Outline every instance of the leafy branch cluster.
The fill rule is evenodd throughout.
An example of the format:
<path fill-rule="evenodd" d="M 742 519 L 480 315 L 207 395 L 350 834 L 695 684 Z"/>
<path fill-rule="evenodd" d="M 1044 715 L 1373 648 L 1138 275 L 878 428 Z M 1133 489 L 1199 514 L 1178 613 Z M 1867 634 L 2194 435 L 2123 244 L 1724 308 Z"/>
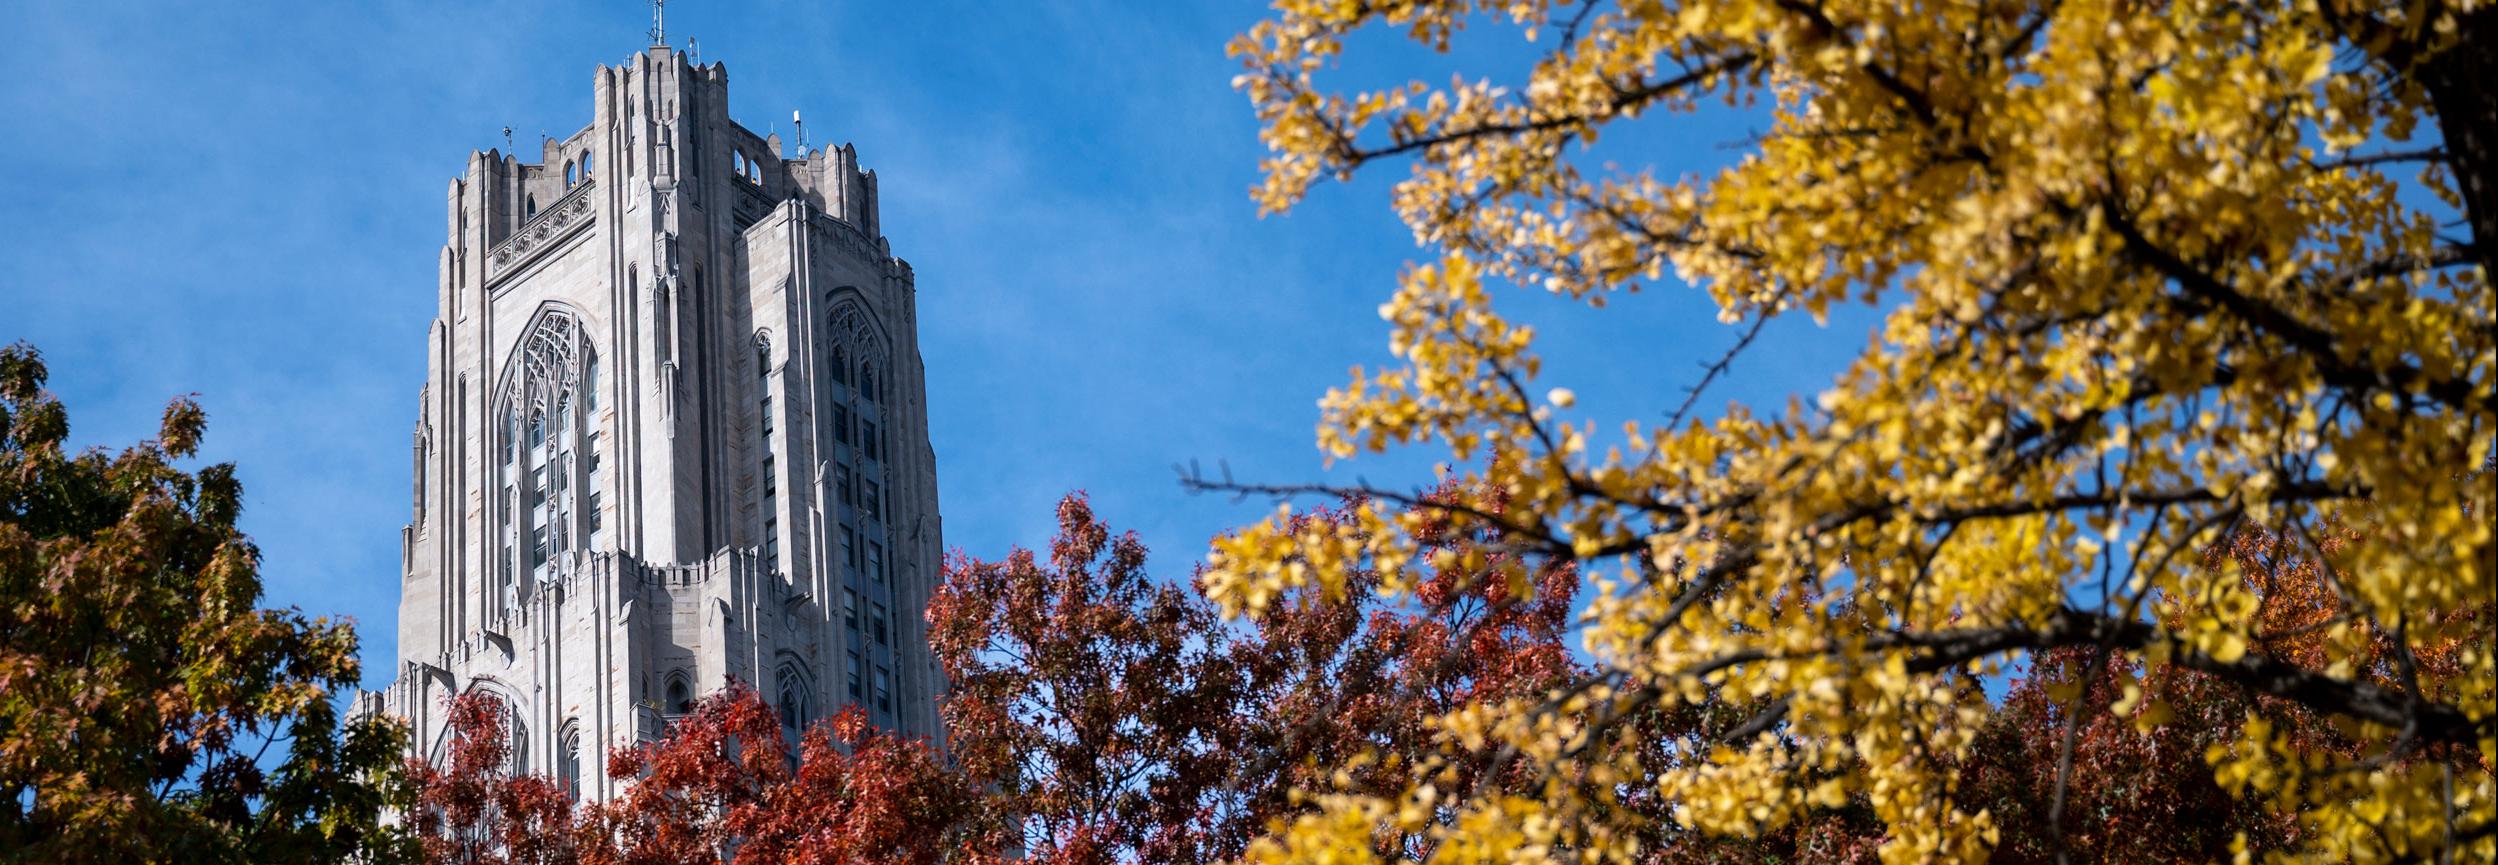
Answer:
<path fill-rule="evenodd" d="M 2498 12 L 2484 4 L 1997 2 L 1930 4 L 1804 0 L 1282 3 L 1233 47 L 1270 151 L 1258 201 L 1285 211 L 1323 178 L 1406 161 L 1392 204 L 1438 261 L 1410 268 L 1385 308 L 1397 361 L 1328 394 L 1318 444 L 1333 457 L 1434 443 L 1499 510 L 1362 489 L 1254 485 L 1195 477 L 1196 488 L 1244 493 L 1366 495 L 1364 543 L 1311 531 L 1289 512 L 1219 542 L 1205 584 L 1230 613 L 1259 616 L 1288 588 L 1343 585 L 1348 561 L 1375 562 L 1389 591 L 1407 591 L 1422 525 L 1459 519 L 1521 560 L 1604 569 L 1584 620 L 1600 668 L 1550 695 L 1444 719 L 1452 735 L 1519 754 L 1552 782 L 1527 797 L 1473 789 L 1415 772 L 1394 796 L 1341 796 L 1254 854 L 1284 860 L 1359 845 L 1361 814 L 1414 815 L 1417 801 L 1457 816 L 1396 826 L 1440 838 L 1441 860 L 1637 859 L 1650 824 L 1576 788 L 1580 780 L 1659 790 L 1692 826 L 1738 837 L 1777 831 L 1816 808 L 1863 798 L 1885 828 L 1884 860 L 1983 859 L 2001 843 L 2004 818 L 1963 793 L 1963 769 L 1996 707 L 1977 684 L 2027 658 L 2087 651 L 2089 679 L 2170 665 L 2349 725 L 2362 748 L 2325 759 L 2294 753 L 2277 724 L 2252 712 L 2200 756 L 2222 788 L 2297 816 L 2305 855 L 2368 861 L 2491 855 L 2498 654 L 2467 612 L 2498 591 L 2490 519 L 2498 339 L 2489 279 L 2498 220 L 2492 69 Z M 1877 338 L 1814 400 L 1697 416 L 1698 387 L 1659 425 L 1629 420 L 1614 435 L 1575 415 L 1567 386 L 1538 395 L 1534 329 L 1491 308 L 1501 282 L 1615 304 L 1671 271 L 1755 333 L 1765 320 L 1858 303 L 1884 315 Z M 2207 568 L 2197 552 L 2249 531 L 2281 532 L 2314 558 L 2336 604 L 2309 656 L 2274 654 L 2240 562 Z M 1541 51 L 1515 84 L 1483 79 L 1338 93 L 1324 83 L 1358 33 L 1375 27 L 1445 52 L 1458 40 L 1525 39 Z M 1601 134 L 1723 101 L 1764 111 L 1770 126 L 1735 165 L 1708 175 L 1584 158 Z M 1627 719 L 1728 698 L 1762 707 L 1738 732 L 1651 778 Z M 2371 543 L 2326 544 L 2319 533 L 2365 500 Z M 1534 827 L 1505 845 L 1477 843 L 1496 825 Z M 1717 382 L 1751 344 L 1748 335 L 1702 379 Z M 2451 667 L 2421 660 L 2460 639 Z"/>

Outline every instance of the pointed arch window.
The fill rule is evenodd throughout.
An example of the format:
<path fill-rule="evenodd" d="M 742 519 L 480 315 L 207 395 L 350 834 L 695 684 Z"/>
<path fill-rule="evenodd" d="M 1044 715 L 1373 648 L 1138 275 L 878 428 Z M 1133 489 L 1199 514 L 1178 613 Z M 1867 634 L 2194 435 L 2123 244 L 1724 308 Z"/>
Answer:
<path fill-rule="evenodd" d="M 801 664 L 793 658 L 783 660 L 778 669 L 775 708 L 785 734 L 793 744 L 813 717 L 812 697 L 810 679 Z"/>
<path fill-rule="evenodd" d="M 538 207 L 533 194 L 525 197 L 525 211 L 524 220 L 533 219 L 538 211 Z"/>
<path fill-rule="evenodd" d="M 501 723 L 501 734 L 505 748 L 501 769 L 509 777 L 517 777 L 530 771 L 529 739 L 519 703 L 500 682 L 480 678 L 469 687 L 468 693 L 473 696 L 483 696 L 489 700 Z M 453 745 L 452 739 L 462 737 L 457 731 L 447 729 L 435 749 L 435 764 L 442 765 Z"/>
<path fill-rule="evenodd" d="M 558 782 L 568 797 L 575 800 L 580 799 L 581 763 L 581 736 L 579 722 L 575 720 L 568 720 L 557 742 L 556 771 Z"/>
<path fill-rule="evenodd" d="M 574 187 L 579 180 L 579 176 L 577 164 L 571 160 L 567 160 L 564 165 L 564 188 L 568 190 Z"/>
<path fill-rule="evenodd" d="M 884 344 L 864 307 L 856 299 L 846 299 L 832 305 L 826 316 L 824 331 L 830 335 L 824 366 L 829 369 L 835 382 L 846 386 L 847 394 L 838 392 L 833 395 L 837 401 L 848 402 L 848 396 L 855 396 L 864 403 L 874 404 L 881 399 L 883 389 L 878 367 L 885 350 Z"/>
<path fill-rule="evenodd" d="M 682 670 L 670 674 L 665 687 L 665 703 L 668 713 L 674 715 L 683 715 L 691 712 L 693 708 L 690 682 Z"/>
<path fill-rule="evenodd" d="M 596 524 L 587 513 L 597 502 L 593 471 L 597 438 L 593 432 L 597 362 L 584 328 L 569 310 L 550 309 L 541 314 L 519 344 L 509 364 L 498 400 L 504 435 L 495 445 L 506 499 L 499 531 L 506 551 L 525 549 L 528 555 L 516 559 L 507 551 L 499 583 L 507 610 L 532 594 L 536 585 L 556 581 L 569 572 Z"/>
<path fill-rule="evenodd" d="M 584 150 L 580 157 L 580 178 L 585 181 L 591 178 L 593 171 L 593 153 Z"/>

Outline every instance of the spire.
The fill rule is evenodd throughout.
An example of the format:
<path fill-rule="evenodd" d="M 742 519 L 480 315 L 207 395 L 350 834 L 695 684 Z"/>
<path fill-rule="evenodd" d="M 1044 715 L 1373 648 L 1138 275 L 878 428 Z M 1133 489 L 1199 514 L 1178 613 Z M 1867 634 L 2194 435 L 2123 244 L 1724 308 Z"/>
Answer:
<path fill-rule="evenodd" d="M 651 4 L 652 14 L 652 25 L 649 33 L 653 47 L 664 47 L 666 43 L 664 33 L 664 0 L 652 0 Z"/>

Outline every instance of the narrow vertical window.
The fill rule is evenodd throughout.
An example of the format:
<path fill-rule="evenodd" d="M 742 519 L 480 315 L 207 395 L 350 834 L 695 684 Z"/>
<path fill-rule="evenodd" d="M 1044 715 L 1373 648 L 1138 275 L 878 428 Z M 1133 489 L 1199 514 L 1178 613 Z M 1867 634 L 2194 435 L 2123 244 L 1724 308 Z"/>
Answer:
<path fill-rule="evenodd" d="M 851 650 L 847 655 L 847 663 L 845 667 L 845 675 L 848 694 L 855 700 L 862 698 L 861 677 L 861 670 L 862 662 L 859 653 Z"/>
<path fill-rule="evenodd" d="M 867 571 L 871 580 L 880 583 L 884 580 L 885 574 L 884 549 L 880 542 L 870 541 L 867 554 L 868 560 Z"/>
<path fill-rule="evenodd" d="M 415 437 L 413 448 L 414 508 L 413 522 L 420 526 L 425 525 L 429 490 L 427 482 L 426 462 L 425 458 L 427 443 L 425 436 L 421 433 Z"/>
<path fill-rule="evenodd" d="M 778 673 L 778 716 L 793 748 L 797 745 L 796 740 L 811 712 L 805 674 L 798 669 L 794 663 L 783 664 Z"/>
<path fill-rule="evenodd" d="M 873 606 L 872 628 L 875 642 L 880 645 L 889 645 L 888 615 L 885 606 L 880 603 Z"/>
<path fill-rule="evenodd" d="M 580 799 L 580 778 L 581 774 L 580 755 L 580 734 L 577 721 L 567 723 L 558 744 L 557 771 L 559 782 L 567 797 L 576 800 Z"/>
<path fill-rule="evenodd" d="M 859 499 L 859 506 L 864 516 L 870 519 L 882 519 L 881 491 L 879 485 L 872 480 L 862 481 Z"/>
<path fill-rule="evenodd" d="M 507 767 L 512 775 L 516 776 L 528 774 L 530 770 L 528 746 L 529 742 L 525 725 L 519 718 L 516 706 L 507 701 L 503 704 L 510 736 L 511 748 L 507 763 Z"/>
<path fill-rule="evenodd" d="M 891 673 L 886 667 L 878 666 L 875 671 L 875 695 L 878 710 L 887 713 L 892 712 L 891 689 Z"/>
<path fill-rule="evenodd" d="M 845 623 L 848 630 L 854 633 L 858 632 L 860 628 L 860 622 L 858 606 L 858 595 L 855 589 L 844 587 L 843 592 L 843 610 Z"/>

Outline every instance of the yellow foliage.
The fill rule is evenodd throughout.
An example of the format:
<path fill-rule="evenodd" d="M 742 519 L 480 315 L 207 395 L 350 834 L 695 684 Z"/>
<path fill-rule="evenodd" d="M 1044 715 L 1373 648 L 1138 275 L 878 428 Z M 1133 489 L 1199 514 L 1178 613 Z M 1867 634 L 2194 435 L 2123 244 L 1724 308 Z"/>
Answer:
<path fill-rule="evenodd" d="M 1553 779 L 1543 794 L 1441 789 L 1421 766 L 1403 801 L 1312 790 L 1321 807 L 1255 849 L 1260 862 L 1371 858 L 1378 826 L 1428 832 L 1442 861 L 1629 861 L 1650 830 L 1585 797 L 1591 777 L 1654 785 L 1688 826 L 1741 835 L 1845 796 L 1862 797 L 1890 827 L 1885 861 L 1983 861 L 1995 837 L 1991 818 L 1955 803 L 1952 767 L 1991 708 L 1971 682 L 2031 650 L 2095 641 L 2149 662 L 2178 662 L 2354 722 L 2398 753 L 2354 764 L 2295 754 L 2256 719 L 2207 756 L 2225 789 L 2302 815 L 2313 857 L 2341 862 L 2427 857 L 2498 808 L 2492 647 L 2467 647 L 2437 681 L 2396 682 L 2344 663 L 2374 640 L 2442 639 L 2405 630 L 2498 594 L 2490 515 L 2498 335 L 2488 270 L 2498 216 L 2454 179 L 2492 161 L 2415 143 L 2460 57 L 2488 52 L 2498 10 L 2472 0 L 2394 4 L 1971 0 L 1373 1 L 1277 0 L 1277 14 L 1232 43 L 1270 151 L 1255 197 L 1264 211 L 1288 210 L 1318 182 L 1391 158 L 1411 161 L 1392 204 L 1436 260 L 1409 268 L 1382 311 L 1397 361 L 1327 394 L 1317 443 L 1332 458 L 1417 444 L 1445 447 L 1476 488 L 1507 492 L 1497 524 L 1513 548 L 1578 559 L 1601 587 L 1584 624 L 1604 679 L 1548 702 L 1445 719 L 1452 750 L 1506 749 Z M 1622 426 L 1618 444 L 1556 419 L 1575 391 L 1544 385 L 1532 328 L 1494 312 L 1490 293 L 1505 284 L 1613 304 L 1672 271 L 1737 323 L 1860 304 L 1882 311 L 1880 336 L 1813 398 Z M 2265 655 L 2252 597 L 2235 574 L 2202 572 L 2198 550 L 2244 525 L 2301 528 L 2356 500 L 2368 500 L 2379 541 L 2333 550 L 2327 561 L 2358 617 L 2332 631 L 2342 656 L 2303 666 Z M 1219 541 L 1203 583 L 1228 613 L 1254 615 L 1287 587 L 1342 587 L 1344 569 L 1373 557 L 1394 575 L 1413 557 L 1414 504 L 1366 508 L 1359 533 L 1296 525 L 1287 513 Z M 1375 26 L 1444 52 L 1457 40 L 1515 38 L 1543 52 L 1515 83 L 1463 78 L 1343 94 L 1321 85 L 1357 32 Z M 1682 116 L 1711 101 L 1765 110 L 1770 127 L 1732 166 L 1706 175 L 1586 157 L 1608 126 Z M 1642 708 L 1672 708 L 1718 695 L 1776 705 L 1775 726 L 1648 777 L 1606 723 Z M 2434 747 L 2474 756 L 2480 773 L 2446 777 L 2399 752 Z M 2486 862 L 2498 852 L 2486 822 L 2453 858 Z M 2331 700 L 2255 674 L 2287 665 Z"/>

